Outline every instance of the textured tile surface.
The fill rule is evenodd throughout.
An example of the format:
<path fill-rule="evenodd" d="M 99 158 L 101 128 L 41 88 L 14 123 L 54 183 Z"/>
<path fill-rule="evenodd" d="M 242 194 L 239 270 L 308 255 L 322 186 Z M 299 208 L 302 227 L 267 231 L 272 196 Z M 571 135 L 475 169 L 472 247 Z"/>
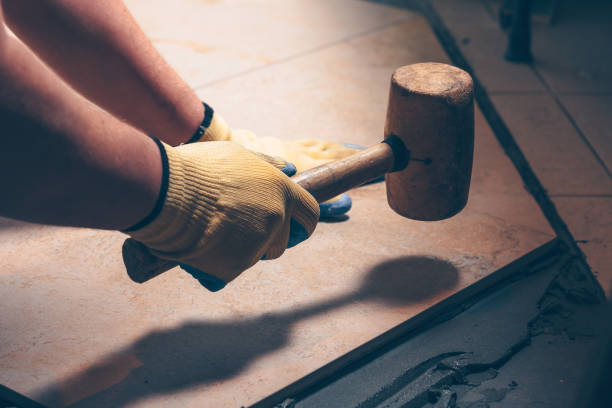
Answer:
<path fill-rule="evenodd" d="M 560 2 L 559 14 L 556 23 L 552 25 L 533 24 L 533 44 L 532 48 L 535 56 L 537 69 L 554 92 L 612 92 L 612 72 L 609 68 L 612 61 L 612 48 L 609 43 L 609 38 L 612 31 L 610 24 L 612 17 L 612 3 L 606 0 L 594 0 L 589 2 Z"/>
<path fill-rule="evenodd" d="M 552 96 L 541 94 L 508 94 L 492 96 L 492 100 L 503 116 L 506 123 L 530 164 L 550 195 L 571 194 L 612 194 L 612 182 L 605 170 L 568 119 L 557 105 Z"/>
<path fill-rule="evenodd" d="M 507 45 L 507 38 L 505 33 L 499 29 L 497 22 L 484 7 L 482 0 L 465 0 L 459 3 L 455 0 L 433 0 L 431 1 L 455 38 L 457 45 L 488 92 L 536 92 L 545 90 L 544 86 L 530 67 L 523 64 L 510 63 L 503 58 Z"/>
<path fill-rule="evenodd" d="M 563 104 L 571 114 L 573 118 L 608 170 L 612 170 L 612 93 L 610 94 L 563 94 L 559 95 L 560 99 Z"/>
<path fill-rule="evenodd" d="M 545 86 L 556 93 L 571 92 L 612 92 L 612 73 L 608 68 L 612 60 L 612 49 L 609 45 L 609 38 L 611 33 L 612 3 L 606 0 L 593 0 L 588 2 L 550 2 L 539 1 L 532 4 L 531 48 L 537 73 L 525 72 L 524 76 L 493 75 L 492 83 L 502 83 L 506 80 L 515 85 L 515 89 L 506 89 L 514 92 L 524 90 L 528 86 L 533 87 L 533 81 L 537 78 L 543 79 Z M 504 0 L 467 0 L 453 4 L 453 0 L 433 0 L 441 14 L 456 19 L 446 21 L 453 29 L 453 34 L 460 35 L 466 30 L 495 39 L 503 55 L 507 44 L 507 37 L 498 26 L 497 12 Z M 545 6 L 557 3 L 552 23 L 547 22 L 551 14 Z M 481 54 L 490 53 L 488 49 L 475 49 L 481 59 Z M 521 64 L 509 64 L 523 67 L 530 71 L 529 67 Z M 457 21 L 459 15 L 463 16 L 462 21 Z M 485 9 L 489 15 L 485 17 Z M 471 61 L 478 62 L 470 57 Z M 494 91 L 499 89 L 489 88 Z"/>
<path fill-rule="evenodd" d="M 126 4 L 157 47 L 188 83 L 195 87 L 256 69 L 317 50 L 379 28 L 396 21 L 411 17 L 410 13 L 403 10 L 384 7 L 364 1 L 340 0 L 315 0 L 307 1 L 283 0 L 182 0 L 171 5 L 162 0 L 144 2 L 140 0 L 126 0 Z"/>
<path fill-rule="evenodd" d="M 315 138 L 366 145 L 382 140 L 390 77 L 397 67 L 419 61 L 448 62 L 424 19 L 414 15 L 409 19 L 309 54 L 209 86 L 198 88 L 198 94 L 224 116 L 232 126 L 251 129 L 258 135 L 282 138 Z"/>
<path fill-rule="evenodd" d="M 611 246 L 612 238 L 612 196 L 606 197 L 555 197 L 555 203 L 561 215 L 572 232 L 574 237 L 585 254 L 594 274 L 598 279 L 607 296 L 612 298 L 612 250 Z"/>
<path fill-rule="evenodd" d="M 510 69 L 504 69 L 499 49 L 506 46 L 507 40 L 496 22 L 500 0 L 469 0 L 458 2 L 447 0 L 433 0 L 438 12 L 455 37 L 468 61 L 491 94 L 496 108 L 511 131 L 518 144 L 573 235 L 587 255 L 587 260 L 597 275 L 604 290 L 611 296 L 608 272 L 610 239 L 604 232 L 608 226 L 606 205 L 612 190 L 610 174 L 612 137 L 610 120 L 612 72 L 608 67 L 612 57 L 612 47 L 608 45 L 612 32 L 612 3 L 605 0 L 597 0 L 586 3 L 560 2 L 554 24 L 544 24 L 535 17 L 532 26 L 532 49 L 535 59 L 533 66 L 519 64 Z M 461 42 L 462 37 L 479 39 L 478 47 L 470 47 L 473 41 Z M 496 67 L 492 75 L 487 74 L 491 67 Z M 486 47 L 487 39 L 495 39 Z M 534 78 L 541 84 L 534 87 Z"/>
<path fill-rule="evenodd" d="M 321 223 L 312 238 L 275 261 L 261 262 L 222 291 L 211 295 L 178 268 L 141 286 L 130 282 L 124 271 L 121 256 L 122 233 L 38 226 L 3 220 L 0 224 L 0 296 L 4 305 L 0 318 L 0 382 L 53 406 L 96 407 L 134 406 L 237 407 L 250 404 L 300 378 L 553 238 L 552 232 L 478 112 L 473 186 L 468 207 L 455 218 L 431 224 L 400 218 L 386 206 L 384 184 L 374 184 L 352 191 L 354 206 L 345 222 Z M 364 144 L 376 143 L 382 135 L 389 77 L 397 66 L 429 60 L 445 61 L 445 56 L 424 20 L 399 9 L 357 1 L 217 2 L 184 1 L 164 4 L 133 0 L 128 2 L 151 37 L 199 42 L 203 36 L 188 31 L 189 23 L 211 15 L 204 28 L 218 36 L 215 51 L 198 60 L 199 51 L 184 46 L 179 57 L 164 40 L 155 43 L 192 85 L 217 81 L 197 89 L 199 93 L 234 125 L 253 128 L 257 133 L 287 138 L 315 136 Z M 222 37 L 236 35 L 226 29 L 240 19 L 258 20 L 247 13 L 256 13 L 264 21 L 258 29 L 237 31 L 248 38 L 248 47 Z M 250 49 L 253 56 L 244 66 L 232 54 Z M 272 58 L 276 62 L 266 65 L 257 58 Z M 246 69 L 251 71 L 229 79 L 225 78 Z"/>

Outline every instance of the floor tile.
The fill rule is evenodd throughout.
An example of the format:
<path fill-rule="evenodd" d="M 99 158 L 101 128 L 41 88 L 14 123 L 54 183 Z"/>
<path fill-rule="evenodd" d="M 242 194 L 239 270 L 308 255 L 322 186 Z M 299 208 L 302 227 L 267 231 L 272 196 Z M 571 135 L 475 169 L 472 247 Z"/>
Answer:
<path fill-rule="evenodd" d="M 194 87 L 228 77 L 317 49 L 378 28 L 411 16 L 408 12 L 364 1 L 342 0 L 272 0 L 268 1 L 232 0 L 183 0 L 179 2 L 127 0 L 126 4 L 157 48 L 186 81 Z"/>
<path fill-rule="evenodd" d="M 594 0 L 587 2 L 558 2 L 552 24 L 547 22 L 548 15 L 543 14 L 542 2 L 533 3 L 533 7 L 540 7 L 539 13 L 532 14 L 531 33 L 531 48 L 537 72 L 554 92 L 609 92 L 612 88 L 612 74 L 608 68 L 612 59 L 612 50 L 607 43 L 612 33 L 612 28 L 609 23 L 612 18 L 612 6 L 608 0 Z M 497 21 L 497 11 L 504 0 L 484 0 L 492 19 Z M 463 9 L 463 13 L 470 13 L 477 9 L 478 0 L 458 3 L 454 8 Z M 484 32 L 487 25 L 479 21 L 478 24 L 471 24 L 475 32 Z M 474 17 L 469 17 L 464 20 L 466 25 L 474 21 Z M 503 31 L 498 27 L 499 36 Z M 528 77 L 527 82 L 532 82 Z"/>
<path fill-rule="evenodd" d="M 558 17 L 553 25 L 533 24 L 532 36 L 533 42 L 532 48 L 535 59 L 535 66 L 554 92 L 612 92 L 612 72 L 609 68 L 612 63 L 612 48 L 609 43 L 609 39 L 612 35 L 612 3 L 606 0 L 594 0 L 589 2 L 560 2 L 559 13 Z"/>
<path fill-rule="evenodd" d="M 575 239 L 585 254 L 594 274 L 598 279 L 608 298 L 612 298 L 612 250 L 610 246 L 612 242 L 612 196 L 608 197 L 556 197 L 554 202 L 561 216 L 567 224 Z"/>
<path fill-rule="evenodd" d="M 468 0 L 460 2 L 453 0 L 433 0 L 432 3 L 452 33 L 461 51 L 488 92 L 529 92 L 544 91 L 545 89 L 541 82 L 531 68 L 527 65 L 508 62 L 503 58 L 507 45 L 507 35 L 499 29 L 498 23 L 489 13 L 481 0 Z"/>
<path fill-rule="evenodd" d="M 612 94 L 560 94 L 559 97 L 561 101 L 601 159 L 609 170 L 612 170 Z"/>
<path fill-rule="evenodd" d="M 481 116 L 477 111 L 475 160 L 470 199 L 465 210 L 451 219 L 433 223 L 408 220 L 393 213 L 386 204 L 384 183 L 374 184 L 351 191 L 354 206 L 345 222 L 320 223 L 312 238 L 273 261 L 261 262 L 219 293 L 210 294 L 177 268 L 141 286 L 129 282 L 121 260 L 121 245 L 125 236 L 117 232 L 39 226 L 0 221 L 0 293 L 4 308 L 0 316 L 0 382 L 51 405 L 99 407 L 118 406 L 143 407 L 228 407 L 249 405 L 309 373 L 552 239 L 554 234 Z M 198 89 L 199 94 L 225 116 L 232 125 L 253 128 L 258 134 L 289 138 L 314 136 L 368 145 L 378 142 L 382 135 L 390 74 L 398 65 L 447 59 L 426 22 L 414 14 L 401 21 L 291 59 Z M 327 7 L 331 16 L 340 2 L 317 2 L 317 7 Z M 394 8 L 375 5 L 387 15 L 401 13 Z M 214 7 L 237 7 L 238 2 L 217 2 Z M 190 14 L 195 2 L 186 2 L 185 13 Z"/>
<path fill-rule="evenodd" d="M 476 127 L 481 130 L 477 135 L 479 139 L 475 147 L 475 160 L 472 178 L 470 205 L 473 209 L 500 219 L 507 218 L 510 213 L 513 223 L 520 225 L 533 231 L 544 232 L 550 231 L 550 226 L 538 208 L 522 205 L 516 207 L 516 202 L 523 202 L 525 191 L 523 184 L 515 182 L 519 177 L 516 169 L 512 166 L 499 165 L 501 156 L 498 152 L 500 148 L 498 142 L 488 125 L 480 110 L 476 110 Z"/>
<path fill-rule="evenodd" d="M 551 96 L 538 94 L 492 95 L 493 101 L 536 174 L 550 195 L 583 194 L 612 194 L 612 181 L 570 122 L 557 105 Z"/>
<path fill-rule="evenodd" d="M 411 19 L 317 52 L 209 86 L 197 88 L 199 96 L 217 110 L 234 128 L 248 128 L 258 135 L 289 139 L 318 138 L 340 142 L 367 145 L 382 139 L 391 74 L 397 67 L 423 61 L 448 62 L 427 23 L 414 14 Z"/>
<path fill-rule="evenodd" d="M 609 227 L 608 195 L 612 192 L 612 184 L 608 173 L 612 159 L 612 138 L 610 132 L 610 110 L 612 106 L 609 90 L 612 83 L 612 75 L 605 62 L 612 59 L 612 50 L 607 43 L 612 29 L 609 23 L 612 10 L 608 1 L 593 1 L 588 4 L 562 3 L 555 23 L 551 25 L 536 21 L 532 23 L 532 48 L 535 58 L 535 71 L 549 90 L 545 92 L 535 89 L 526 93 L 533 82 L 533 76 L 514 72 L 509 75 L 502 70 L 493 73 L 491 78 L 478 73 L 490 68 L 485 59 L 467 50 L 472 41 L 461 45 L 462 51 L 491 94 L 495 105 L 544 187 L 553 198 L 562 218 L 567 222 L 576 239 L 583 241 L 580 245 L 587 255 L 587 260 L 597 275 L 603 288 L 609 293 L 610 281 L 608 246 L 610 239 L 606 231 Z M 488 1 L 490 20 L 483 19 L 479 0 L 471 0 L 459 3 L 445 0 L 434 0 L 437 9 L 458 39 L 470 29 L 477 33 L 487 33 L 489 38 L 499 38 L 504 35 L 499 27 L 491 24 L 496 18 L 495 12 L 501 1 L 494 0 Z M 513 85 L 504 90 L 491 85 L 504 80 Z M 564 106 L 561 110 L 551 95 L 556 95 Z M 578 126 L 578 131 L 564 113 L 564 108 Z M 488 48 L 480 46 L 474 49 L 484 54 Z M 592 195 L 601 197 L 576 197 L 581 195 Z"/>

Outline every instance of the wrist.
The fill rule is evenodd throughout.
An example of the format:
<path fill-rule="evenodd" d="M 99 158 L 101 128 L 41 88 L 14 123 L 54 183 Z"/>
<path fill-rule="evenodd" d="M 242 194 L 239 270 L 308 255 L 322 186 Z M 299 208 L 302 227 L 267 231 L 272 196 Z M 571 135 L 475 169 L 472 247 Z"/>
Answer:
<path fill-rule="evenodd" d="M 198 142 L 221 141 L 231 141 L 231 131 L 228 125 L 223 118 L 214 111 L 213 108 L 204 102 L 202 102 L 204 107 L 203 120 L 189 140 L 185 144 Z"/>
<path fill-rule="evenodd" d="M 162 187 L 154 210 L 142 221 L 124 231 L 153 250 L 162 251 L 158 254 L 170 259 L 178 257 L 178 253 L 192 247 L 200 237 L 199 227 L 194 227 L 193 221 L 197 219 L 197 225 L 207 225 L 211 215 L 217 210 L 214 206 L 218 188 L 215 178 L 208 175 L 197 161 L 174 148 L 161 142 L 157 141 L 162 157 L 163 164 Z"/>
<path fill-rule="evenodd" d="M 167 193 L 169 181 L 169 167 L 168 156 L 162 142 L 159 139 L 153 138 L 152 139 L 156 144 L 160 152 L 162 172 L 161 173 L 161 184 L 157 199 L 151 212 L 144 218 L 135 224 L 128 228 L 122 231 L 127 233 L 140 229 L 150 224 L 153 220 L 157 218 L 163 207 Z"/>
<path fill-rule="evenodd" d="M 191 138 L 186 141 L 185 144 L 193 143 L 201 141 L 206 132 L 210 127 L 214 114 L 214 110 L 209 105 L 204 102 L 201 102 L 204 108 L 202 121 L 194 133 Z"/>

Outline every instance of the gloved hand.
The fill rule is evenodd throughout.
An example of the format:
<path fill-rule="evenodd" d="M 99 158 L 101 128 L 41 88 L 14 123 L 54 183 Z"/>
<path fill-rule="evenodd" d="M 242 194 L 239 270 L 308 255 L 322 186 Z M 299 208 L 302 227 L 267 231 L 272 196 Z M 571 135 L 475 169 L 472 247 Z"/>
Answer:
<path fill-rule="evenodd" d="M 231 129 L 224 119 L 205 103 L 205 119 L 201 128 L 201 137 L 191 141 L 234 141 L 251 150 L 273 156 L 280 157 L 296 166 L 298 173 L 328 162 L 349 156 L 359 151 L 359 147 L 351 147 L 332 142 L 316 139 L 286 140 L 270 137 L 256 137 L 252 131 L 237 129 Z M 351 207 L 351 198 L 346 194 L 342 194 L 320 205 L 321 217 L 345 214 Z"/>
<path fill-rule="evenodd" d="M 292 221 L 303 227 L 309 237 L 314 230 L 320 213 L 316 200 L 304 189 L 292 181 L 279 170 L 286 165 L 285 161 L 250 151 L 233 142 L 194 143 L 173 148 L 159 142 L 162 157 L 166 157 L 164 168 L 167 190 L 160 211 L 144 226 L 138 225 L 125 232 L 144 244 L 158 257 L 175 260 L 197 272 L 203 271 L 226 283 L 231 281 L 262 258 L 271 259 L 279 257 L 288 245 L 290 228 Z"/>
<path fill-rule="evenodd" d="M 286 161 L 294 164 L 299 172 L 309 169 L 328 162 L 346 157 L 358 152 L 358 148 L 345 146 L 337 143 L 316 139 L 286 140 L 270 137 L 256 137 L 252 131 L 230 128 L 226 121 L 205 103 L 205 117 L 199 130 L 189 142 L 224 141 L 235 141 L 250 150 L 285 159 Z"/>

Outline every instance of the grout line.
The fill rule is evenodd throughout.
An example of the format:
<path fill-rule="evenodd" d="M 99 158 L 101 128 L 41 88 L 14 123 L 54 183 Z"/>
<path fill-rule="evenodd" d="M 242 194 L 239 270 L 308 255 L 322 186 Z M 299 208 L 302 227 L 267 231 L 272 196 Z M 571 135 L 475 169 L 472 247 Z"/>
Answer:
<path fill-rule="evenodd" d="M 418 4 L 420 12 L 428 21 L 435 34 L 452 62 L 457 66 L 465 70 L 472 76 L 474 84 L 474 95 L 477 103 L 502 148 L 517 170 L 523 181 L 526 189 L 533 197 L 559 239 L 566 245 L 570 254 L 576 255 L 591 274 L 591 278 L 597 287 L 604 293 L 593 274 L 584 254 L 575 241 L 567 225 L 558 212 L 553 202 L 542 185 L 501 116 L 495 107 L 485 89 L 462 53 L 455 39 L 434 7 L 430 0 L 409 0 L 410 4 Z"/>
<path fill-rule="evenodd" d="M 569 198 L 573 197 L 578 198 L 612 198 L 612 194 L 551 194 L 548 196 L 555 198 Z"/>
<path fill-rule="evenodd" d="M 210 86 L 250 74 L 264 69 L 291 61 L 315 52 L 321 51 L 352 40 L 398 25 L 411 19 L 413 17 L 409 15 L 404 17 L 390 21 L 381 25 L 353 34 L 344 37 L 337 40 L 314 47 L 310 49 L 287 56 L 266 64 L 252 68 L 198 85 L 193 87 L 196 92 Z"/>
<path fill-rule="evenodd" d="M 469 308 L 479 301 L 503 288 L 509 284 L 541 272 L 541 266 L 551 264 L 568 255 L 564 244 L 559 239 L 555 238 L 479 280 L 458 291 L 414 316 L 303 377 L 248 407 L 249 408 L 279 408 L 283 401 L 290 399 L 299 401 L 321 389 L 335 380 L 361 367 L 399 344 L 409 337 L 414 336 L 453 318 Z"/>
<path fill-rule="evenodd" d="M 612 92 L 608 91 L 600 91 L 596 92 L 586 91 L 578 91 L 554 92 L 548 83 L 536 67 L 535 64 L 530 64 L 530 67 L 545 89 L 544 91 L 490 91 L 487 93 L 491 96 L 502 95 L 534 95 L 546 93 L 553 97 L 556 103 L 566 117 L 570 122 L 588 148 L 602 167 L 609 177 L 612 177 L 610 170 L 591 144 L 569 112 L 558 97 L 558 95 L 593 95 L 597 96 L 606 95 L 612 95 Z M 490 1 L 485 0 L 481 0 L 482 5 L 495 21 L 494 11 L 490 8 Z"/>
<path fill-rule="evenodd" d="M 532 70 L 544 86 L 559 108 L 569 121 L 582 140 L 587 146 L 596 160 L 605 171 L 607 173 L 608 177 L 612 178 L 612 174 L 610 170 L 606 165 L 586 136 L 575 121 L 573 117 L 569 112 L 563 104 L 556 93 L 552 90 L 550 86 L 543 76 L 539 71 L 533 63 L 531 66 Z"/>
<path fill-rule="evenodd" d="M 602 91 L 564 91 L 556 92 L 557 95 L 577 95 L 596 96 L 612 96 L 612 91 L 608 91 L 604 90 Z"/>
<path fill-rule="evenodd" d="M 250 406 L 249 408 L 264 408 L 286 406 L 284 402 L 289 401 L 287 406 L 292 406 L 298 401 L 322 388 L 336 379 L 370 361 L 394 346 L 406 337 L 415 335 L 451 318 L 472 305 L 477 301 L 516 280 L 523 278 L 530 268 L 547 258 L 553 258 L 567 256 L 576 256 L 584 267 L 588 270 L 596 288 L 600 288 L 601 295 L 604 296 L 600 286 L 594 278 L 582 252 L 574 241 L 567 227 L 556 211 L 554 205 L 532 170 L 499 114 L 495 109 L 486 92 L 472 72 L 471 68 L 459 50 L 452 36 L 433 7 L 428 0 L 406 0 L 405 4 L 420 6 L 416 9 L 428 20 L 429 24 L 449 57 L 454 63 L 472 74 L 474 80 L 476 100 L 504 150 L 519 172 L 528 192 L 532 195 L 557 234 L 556 238 L 528 253 L 488 276 L 463 289 L 377 337 Z"/>
<path fill-rule="evenodd" d="M 547 90 L 527 90 L 523 91 L 488 91 L 489 96 L 506 95 L 540 95 L 547 94 Z"/>

